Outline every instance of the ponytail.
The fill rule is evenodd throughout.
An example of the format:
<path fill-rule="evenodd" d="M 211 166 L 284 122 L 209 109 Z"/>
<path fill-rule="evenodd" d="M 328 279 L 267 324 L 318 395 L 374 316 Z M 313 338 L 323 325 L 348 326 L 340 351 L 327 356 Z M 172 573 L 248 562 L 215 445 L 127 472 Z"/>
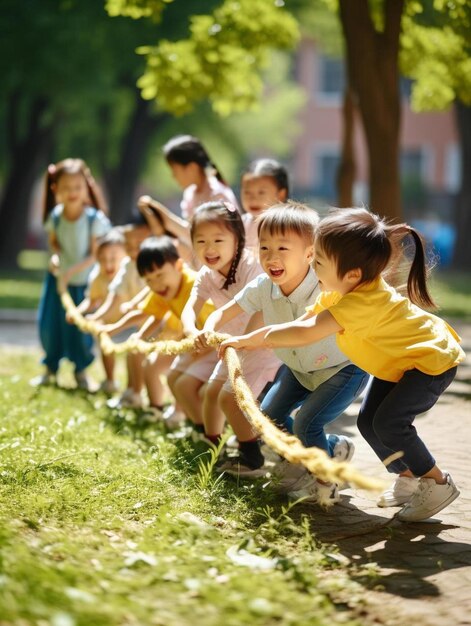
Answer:
<path fill-rule="evenodd" d="M 425 259 L 425 250 L 422 238 L 414 228 L 406 224 L 401 224 L 394 226 L 387 226 L 389 231 L 388 235 L 391 240 L 393 249 L 395 248 L 394 241 L 396 235 L 399 235 L 402 239 L 404 235 L 411 235 L 415 243 L 414 254 L 407 281 L 407 291 L 410 298 L 414 303 L 427 308 L 437 308 L 427 288 L 427 269 Z"/>
<path fill-rule="evenodd" d="M 47 169 L 45 179 L 44 199 L 43 204 L 43 213 L 42 215 L 43 223 L 45 223 L 51 211 L 54 207 L 56 203 L 55 199 L 55 195 L 52 189 L 52 185 L 55 183 L 56 167 L 54 164 L 50 164 Z"/>
<path fill-rule="evenodd" d="M 210 168 L 214 170 L 216 178 L 222 183 L 227 186 L 229 186 L 220 171 L 211 159 L 208 153 L 198 138 L 190 135 L 179 135 L 169 140 L 163 147 L 163 152 L 168 164 L 175 163 L 182 165 L 187 165 L 193 162 L 200 166 L 204 170 Z"/>

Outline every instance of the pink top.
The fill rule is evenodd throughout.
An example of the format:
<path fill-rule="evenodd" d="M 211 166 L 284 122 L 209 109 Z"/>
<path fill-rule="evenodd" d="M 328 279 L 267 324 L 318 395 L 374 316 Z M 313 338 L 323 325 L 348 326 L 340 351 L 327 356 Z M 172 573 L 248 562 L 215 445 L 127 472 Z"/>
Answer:
<path fill-rule="evenodd" d="M 197 297 L 205 300 L 211 300 L 216 308 L 219 308 L 234 298 L 234 296 L 252 280 L 264 272 L 258 262 L 248 250 L 244 250 L 236 272 L 236 282 L 230 285 L 227 290 L 222 288 L 226 279 L 222 274 L 205 266 L 200 269 L 197 275 L 193 288 L 192 293 L 196 291 Z M 234 335 L 238 335 L 243 333 L 252 314 L 242 313 L 220 328 L 221 332 L 226 332 Z"/>
<path fill-rule="evenodd" d="M 198 192 L 195 184 L 188 186 L 183 193 L 183 198 L 181 202 L 181 214 L 184 219 L 189 220 L 192 218 L 196 208 L 201 204 L 209 201 L 218 200 L 224 200 L 231 203 L 238 209 L 237 200 L 231 188 L 221 182 L 214 176 L 209 176 L 207 179 L 209 186 L 209 190 L 207 189 Z"/>

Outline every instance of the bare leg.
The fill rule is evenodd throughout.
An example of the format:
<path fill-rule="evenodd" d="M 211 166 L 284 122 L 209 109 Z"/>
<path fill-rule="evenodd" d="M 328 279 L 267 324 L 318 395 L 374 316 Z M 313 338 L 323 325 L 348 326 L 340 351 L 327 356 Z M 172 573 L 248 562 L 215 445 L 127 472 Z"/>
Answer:
<path fill-rule="evenodd" d="M 104 354 L 103 352 L 101 353 L 103 366 L 105 372 L 106 380 L 112 383 L 114 382 L 115 355 L 111 354 Z"/>
<path fill-rule="evenodd" d="M 195 424 L 203 424 L 202 404 L 201 399 L 199 396 L 199 390 L 203 383 L 203 382 L 191 376 L 184 374 L 182 374 L 173 384 L 172 390 L 176 399 L 178 404 L 190 420 Z"/>
<path fill-rule="evenodd" d="M 225 422 L 225 417 L 218 404 L 218 397 L 224 382 L 216 380 L 208 383 L 205 387 L 205 392 L 203 400 L 203 414 L 205 433 L 212 436 L 217 435 L 221 435 L 223 431 Z"/>
<path fill-rule="evenodd" d="M 172 355 L 152 354 L 144 362 L 144 378 L 149 398 L 150 405 L 156 407 L 162 407 L 164 404 L 166 390 L 161 378 L 162 376 L 166 374 L 174 358 Z"/>
<path fill-rule="evenodd" d="M 134 393 L 140 393 L 142 389 L 144 383 L 143 364 L 143 356 L 140 354 L 136 354 L 128 353 L 127 358 L 128 386 L 128 387 L 132 389 Z"/>
<path fill-rule="evenodd" d="M 245 417 L 237 404 L 236 400 L 232 391 L 228 391 L 221 389 L 219 396 L 219 405 L 227 419 L 227 420 L 233 429 L 236 436 L 239 441 L 250 441 L 256 438 L 258 434 L 252 427 L 249 422 Z"/>

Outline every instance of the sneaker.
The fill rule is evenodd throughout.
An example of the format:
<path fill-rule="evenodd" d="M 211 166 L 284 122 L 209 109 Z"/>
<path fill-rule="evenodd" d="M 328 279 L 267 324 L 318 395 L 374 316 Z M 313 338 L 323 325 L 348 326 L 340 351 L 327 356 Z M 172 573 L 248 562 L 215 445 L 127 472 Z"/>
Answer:
<path fill-rule="evenodd" d="M 170 430 L 174 430 L 180 427 L 186 420 L 186 416 L 183 412 L 178 409 L 173 405 L 169 405 L 163 412 L 163 420 L 166 427 Z"/>
<path fill-rule="evenodd" d="M 163 421 L 163 412 L 160 408 L 152 406 L 148 406 L 150 407 L 145 408 L 143 414 L 140 416 L 139 421 L 150 423 L 155 423 Z"/>
<path fill-rule="evenodd" d="M 29 380 L 29 384 L 34 387 L 44 386 L 51 385 L 55 383 L 55 374 L 49 371 L 44 374 L 39 375 Z"/>
<path fill-rule="evenodd" d="M 300 464 L 295 464 L 291 463 L 285 459 L 282 459 L 273 472 L 273 488 L 275 492 L 285 494 L 300 487 L 308 476 L 312 476 L 304 466 Z"/>
<path fill-rule="evenodd" d="M 341 435 L 335 435 L 336 439 L 336 442 L 333 449 L 333 459 L 339 462 L 349 462 L 352 458 L 355 451 L 355 447 L 353 441 L 349 437 Z"/>
<path fill-rule="evenodd" d="M 265 476 L 267 472 L 263 465 L 258 468 L 253 468 L 249 466 L 244 458 L 240 455 L 234 457 L 230 457 L 221 464 L 216 467 L 216 471 L 220 474 L 225 473 L 234 476 L 246 478 L 256 478 Z"/>
<path fill-rule="evenodd" d="M 107 379 L 103 381 L 102 382 L 99 388 L 99 391 L 104 393 L 109 396 L 110 396 L 117 392 L 118 388 L 115 382 Z"/>
<path fill-rule="evenodd" d="M 90 381 L 85 372 L 81 371 L 82 372 L 75 372 L 74 376 L 77 386 L 77 388 L 91 393 L 96 391 L 96 386 Z"/>
<path fill-rule="evenodd" d="M 235 434 L 229 437 L 226 443 L 226 447 L 230 449 L 238 449 L 239 447 L 239 442 Z"/>
<path fill-rule="evenodd" d="M 416 477 L 398 476 L 393 484 L 381 494 L 377 502 L 377 507 L 388 507 L 401 506 L 409 502 L 417 489 L 419 482 Z"/>
<path fill-rule="evenodd" d="M 449 474 L 445 471 L 446 480 L 446 484 L 439 484 L 430 478 L 420 478 L 418 482 L 418 487 L 410 500 L 397 515 L 401 521 L 410 522 L 425 520 L 431 517 L 445 508 L 458 497 L 460 493 Z"/>
<path fill-rule="evenodd" d="M 114 409 L 127 408 L 135 408 L 137 409 L 142 408 L 142 398 L 140 393 L 135 392 L 131 389 L 126 389 L 121 396 L 116 397 L 111 399 L 107 401 L 107 406 Z"/>
<path fill-rule="evenodd" d="M 324 507 L 329 507 L 339 502 L 340 498 L 337 483 L 329 483 L 325 484 L 318 482 L 316 478 L 310 474 L 303 488 L 289 492 L 287 497 L 291 500 L 297 500 L 303 498 L 303 501 L 307 503 L 314 503 Z"/>

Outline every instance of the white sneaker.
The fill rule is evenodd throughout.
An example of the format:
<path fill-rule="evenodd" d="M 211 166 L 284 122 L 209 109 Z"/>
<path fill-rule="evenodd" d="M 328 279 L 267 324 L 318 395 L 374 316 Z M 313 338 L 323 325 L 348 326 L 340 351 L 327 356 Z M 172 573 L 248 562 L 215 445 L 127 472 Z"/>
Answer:
<path fill-rule="evenodd" d="M 339 462 L 347 462 L 351 460 L 353 456 L 355 451 L 355 447 L 353 441 L 349 437 L 341 435 L 337 435 L 337 440 L 334 447 L 333 452 L 333 459 Z"/>
<path fill-rule="evenodd" d="M 184 423 L 186 419 L 186 415 L 181 411 L 177 409 L 175 405 L 169 405 L 163 412 L 163 420 L 165 425 L 168 429 L 173 430 L 177 429 Z"/>
<path fill-rule="evenodd" d="M 282 459 L 273 472 L 273 488 L 275 492 L 285 494 L 302 486 L 307 476 L 312 476 L 304 466 L 300 464 L 295 464 L 291 463 L 285 459 Z"/>
<path fill-rule="evenodd" d="M 409 502 L 418 488 L 419 481 L 416 477 L 398 476 L 393 484 L 381 494 L 377 502 L 377 507 L 388 507 L 401 506 Z"/>
<path fill-rule="evenodd" d="M 315 503 L 321 506 L 328 507 L 340 501 L 338 486 L 336 483 L 330 483 L 324 484 L 319 482 L 313 475 L 309 475 L 309 479 L 305 481 L 305 485 L 303 488 L 288 492 L 288 498 L 291 500 L 297 500 L 303 497 L 303 501 L 309 503 Z"/>
<path fill-rule="evenodd" d="M 144 409 L 144 413 L 140 416 L 139 421 L 151 423 L 155 423 L 163 421 L 163 411 L 159 408 L 154 406 L 150 406 Z"/>
<path fill-rule="evenodd" d="M 102 382 L 99 388 L 99 391 L 104 393 L 109 396 L 110 396 L 117 392 L 118 388 L 115 382 L 107 379 L 103 381 Z"/>
<path fill-rule="evenodd" d="M 445 471 L 446 480 L 446 484 L 439 484 L 430 478 L 420 478 L 418 482 L 418 487 L 411 499 L 398 514 L 397 517 L 402 521 L 409 522 L 420 521 L 431 517 L 445 508 L 458 497 L 460 493 L 449 474 Z"/>
<path fill-rule="evenodd" d="M 257 468 L 253 468 L 248 465 L 243 456 L 238 455 L 238 456 L 228 458 L 225 462 L 216 467 L 216 471 L 219 475 L 223 473 L 238 477 L 253 478 L 263 477 L 267 474 L 267 470 L 263 465 Z"/>
<path fill-rule="evenodd" d="M 92 393 L 96 391 L 96 385 L 90 381 L 84 371 L 74 373 L 75 380 L 77 385 L 77 388 L 88 392 Z"/>
<path fill-rule="evenodd" d="M 115 409 L 124 408 L 142 408 L 142 403 L 143 405 L 141 394 L 133 391 L 133 390 L 128 388 L 124 391 L 122 395 L 108 400 L 106 404 L 110 408 L 117 408 Z"/>
<path fill-rule="evenodd" d="M 29 380 L 29 384 L 34 387 L 52 385 L 55 381 L 55 375 L 51 372 L 46 372 L 45 374 L 39 375 Z"/>

